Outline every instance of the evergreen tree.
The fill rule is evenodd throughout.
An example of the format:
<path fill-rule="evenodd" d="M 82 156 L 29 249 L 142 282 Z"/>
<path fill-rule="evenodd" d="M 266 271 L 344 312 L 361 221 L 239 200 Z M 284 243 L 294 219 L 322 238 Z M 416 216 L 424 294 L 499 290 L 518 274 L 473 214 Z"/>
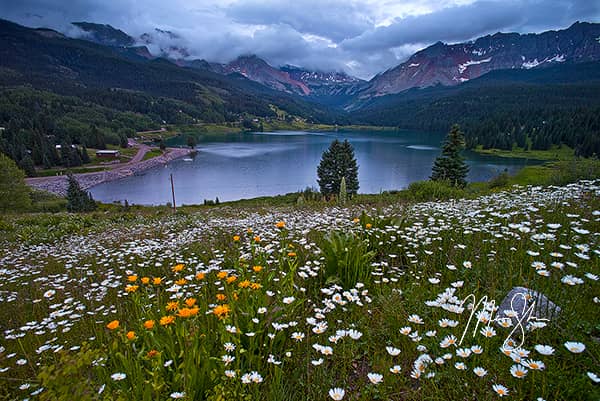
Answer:
<path fill-rule="evenodd" d="M 24 172 L 20 170 L 14 161 L 4 154 L 0 152 L 0 212 L 6 212 L 18 210 L 26 210 L 31 204 L 30 191 L 24 180 L 25 176 Z"/>
<path fill-rule="evenodd" d="M 432 170 L 431 180 L 436 181 L 448 181 L 452 186 L 461 187 L 466 186 L 466 177 L 469 169 L 460 153 L 464 149 L 465 145 L 464 135 L 460 130 L 459 126 L 454 124 L 447 136 L 442 149 L 442 155 L 435 160 Z"/>
<path fill-rule="evenodd" d="M 26 154 L 20 161 L 19 163 L 19 167 L 25 172 L 28 177 L 34 177 L 36 174 L 34 163 L 30 155 Z"/>
<path fill-rule="evenodd" d="M 80 157 L 83 164 L 91 163 L 90 162 L 90 158 L 88 154 L 87 149 L 84 144 L 81 149 L 81 157 Z"/>
<path fill-rule="evenodd" d="M 317 169 L 318 181 L 321 193 L 326 196 L 331 196 L 339 193 L 342 179 L 343 177 L 347 188 L 346 193 L 351 195 L 356 194 L 359 188 L 358 175 L 358 166 L 354 155 L 354 151 L 352 146 L 346 139 L 343 143 L 335 139 L 327 150 L 323 154 L 319 165 Z"/>
<path fill-rule="evenodd" d="M 97 206 L 90 193 L 87 192 L 82 189 L 77 181 L 72 174 L 68 174 L 68 179 L 67 200 L 68 202 L 67 206 L 67 210 L 71 212 L 87 212 L 95 210 Z"/>

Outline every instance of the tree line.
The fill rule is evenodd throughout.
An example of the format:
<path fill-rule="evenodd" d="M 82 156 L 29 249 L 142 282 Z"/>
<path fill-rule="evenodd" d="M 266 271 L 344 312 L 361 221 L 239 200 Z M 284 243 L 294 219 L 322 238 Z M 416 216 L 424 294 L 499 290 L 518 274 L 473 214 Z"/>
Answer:
<path fill-rule="evenodd" d="M 559 85 L 541 84 L 490 86 L 463 89 L 455 88 L 437 88 L 410 91 L 404 94 L 379 100 L 375 103 L 355 113 L 355 118 L 361 123 L 395 126 L 401 128 L 437 132 L 444 132 L 454 123 L 460 124 L 464 132 L 467 148 L 483 147 L 510 150 L 515 146 L 533 150 L 545 150 L 554 145 L 566 145 L 575 149 L 577 155 L 586 157 L 600 154 L 600 82 L 591 82 L 586 84 L 563 84 Z"/>

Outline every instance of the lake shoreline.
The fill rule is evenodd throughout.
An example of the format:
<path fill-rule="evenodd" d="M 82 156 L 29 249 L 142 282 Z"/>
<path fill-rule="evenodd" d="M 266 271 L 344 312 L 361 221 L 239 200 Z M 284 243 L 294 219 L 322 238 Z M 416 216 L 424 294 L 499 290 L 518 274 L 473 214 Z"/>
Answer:
<path fill-rule="evenodd" d="M 135 175 L 162 165 L 166 165 L 170 162 L 190 155 L 195 150 L 184 148 L 167 148 L 167 152 L 161 155 L 145 160 L 136 161 L 128 163 L 110 170 L 95 172 L 74 174 L 82 189 L 86 190 L 100 184 L 118 180 Z M 60 175 L 58 176 L 37 177 L 27 178 L 26 182 L 30 187 L 62 196 L 66 196 L 68 185 L 67 175 Z"/>

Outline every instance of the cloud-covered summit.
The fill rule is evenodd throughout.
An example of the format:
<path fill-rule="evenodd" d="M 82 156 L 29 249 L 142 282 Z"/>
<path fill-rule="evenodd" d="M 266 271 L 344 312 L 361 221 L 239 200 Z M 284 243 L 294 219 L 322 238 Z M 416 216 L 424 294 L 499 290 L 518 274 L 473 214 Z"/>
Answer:
<path fill-rule="evenodd" d="M 143 2 L 135 0 L 106 1 L 96 0 L 22 0 L 17 2 L 5 2 L 0 9 L 0 17 L 33 27 L 50 27 L 72 35 L 80 34 L 70 21 L 84 21 L 109 24 L 137 37 L 156 28 L 173 32 L 180 37 L 177 44 L 190 50 L 190 58 L 201 58 L 212 61 L 227 62 L 242 54 L 256 54 L 274 65 L 292 64 L 314 69 L 343 71 L 362 78 L 368 78 L 405 60 L 410 54 L 439 40 L 449 43 L 468 40 L 490 33 L 514 31 L 523 33 L 565 28 L 577 20 L 595 22 L 600 22 L 600 2 L 585 0 L 409 0 L 404 1 L 354 0 L 296 0 L 292 2 L 285 0 L 170 0 L 147 0 Z"/>

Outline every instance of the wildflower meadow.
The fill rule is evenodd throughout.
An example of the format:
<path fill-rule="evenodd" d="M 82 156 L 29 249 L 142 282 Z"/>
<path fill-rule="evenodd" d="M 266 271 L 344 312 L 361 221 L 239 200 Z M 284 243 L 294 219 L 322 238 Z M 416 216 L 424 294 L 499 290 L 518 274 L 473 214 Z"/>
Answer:
<path fill-rule="evenodd" d="M 493 400 L 599 400 L 600 391 L 600 181 L 585 181 L 560 187 L 523 186 L 470 199 L 410 204 L 390 204 L 377 209 L 361 205 L 248 209 L 227 206 L 172 215 L 136 214 L 46 215 L 5 217 L 0 223 L 0 399 L 81 400 Z M 532 303 L 544 296 L 557 308 L 523 320 L 524 311 L 499 308 L 502 300 L 516 286 L 530 290 L 521 295 Z"/>

